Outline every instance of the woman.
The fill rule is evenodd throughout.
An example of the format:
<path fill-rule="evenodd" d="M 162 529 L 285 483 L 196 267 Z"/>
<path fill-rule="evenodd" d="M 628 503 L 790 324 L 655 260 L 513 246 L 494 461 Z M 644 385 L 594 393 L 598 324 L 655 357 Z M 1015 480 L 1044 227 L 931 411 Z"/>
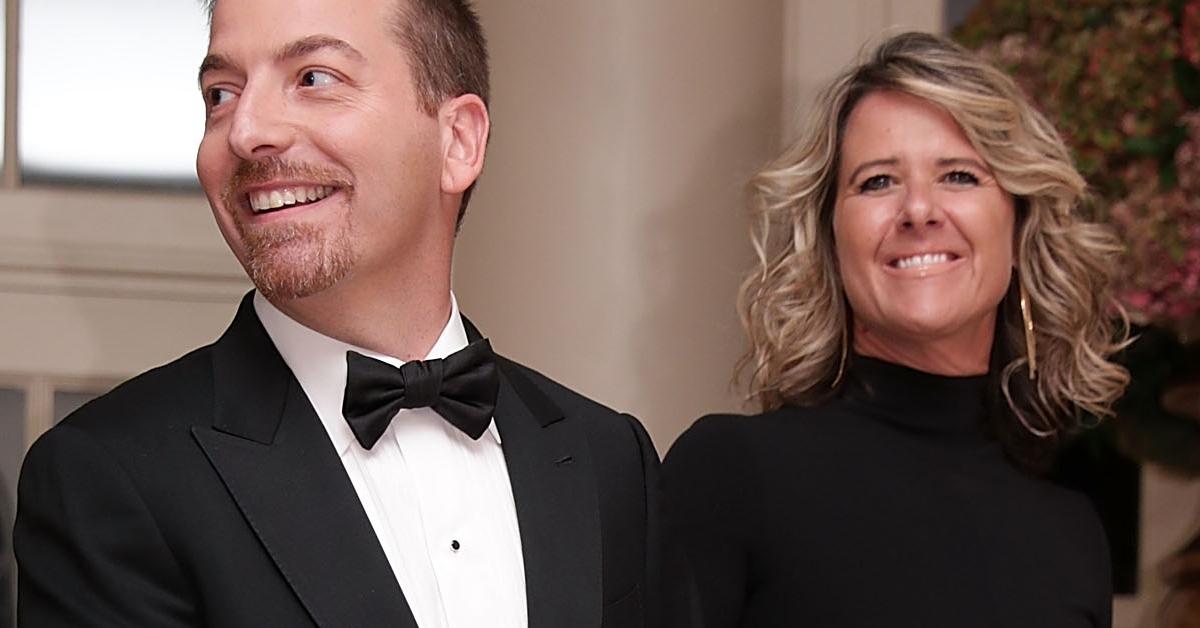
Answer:
<path fill-rule="evenodd" d="M 740 626 L 1060 628 L 1110 626 L 1110 569 L 1104 532 L 1086 500 L 1037 478 L 1033 472 L 1055 445 L 1093 417 L 1106 416 L 1129 376 L 1107 358 L 1120 347 L 1107 288 L 1119 246 L 1108 232 L 1075 216 L 1085 185 L 1059 136 L 1005 75 L 948 40 L 911 32 L 893 37 L 828 87 L 805 136 L 754 181 L 759 201 L 755 242 L 760 264 L 743 286 L 739 308 L 752 345 L 743 363 L 762 415 L 704 417 L 677 440 L 663 465 L 669 500 L 692 562 L 707 628 Z"/>

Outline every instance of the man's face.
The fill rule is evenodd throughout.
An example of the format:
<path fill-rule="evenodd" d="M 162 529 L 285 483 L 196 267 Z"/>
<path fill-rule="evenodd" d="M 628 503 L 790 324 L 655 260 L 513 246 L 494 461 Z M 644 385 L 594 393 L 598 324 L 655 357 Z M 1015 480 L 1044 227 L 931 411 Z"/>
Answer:
<path fill-rule="evenodd" d="M 259 290 L 269 297 L 289 299 L 313 295 L 342 282 L 393 272 L 420 254 L 420 244 L 445 221 L 435 217 L 441 202 L 441 144 L 437 118 L 424 113 L 418 103 L 407 58 L 392 32 L 395 0 L 220 0 L 213 15 L 208 56 L 201 68 L 200 85 L 207 108 L 206 128 L 197 156 L 197 172 L 223 235 Z"/>

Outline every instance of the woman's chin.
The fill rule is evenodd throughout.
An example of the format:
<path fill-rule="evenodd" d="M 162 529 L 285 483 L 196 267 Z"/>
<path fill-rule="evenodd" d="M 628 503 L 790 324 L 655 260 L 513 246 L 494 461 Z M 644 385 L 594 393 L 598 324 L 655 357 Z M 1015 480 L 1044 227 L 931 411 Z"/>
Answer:
<path fill-rule="evenodd" d="M 971 357 L 981 353 L 985 355 L 989 352 L 994 331 L 994 316 L 982 318 L 967 318 L 946 316 L 944 312 L 940 315 L 896 317 L 882 324 L 860 326 L 856 333 L 856 345 L 862 342 L 867 346 L 874 345 L 891 348 L 896 351 L 931 350 L 941 354 Z"/>

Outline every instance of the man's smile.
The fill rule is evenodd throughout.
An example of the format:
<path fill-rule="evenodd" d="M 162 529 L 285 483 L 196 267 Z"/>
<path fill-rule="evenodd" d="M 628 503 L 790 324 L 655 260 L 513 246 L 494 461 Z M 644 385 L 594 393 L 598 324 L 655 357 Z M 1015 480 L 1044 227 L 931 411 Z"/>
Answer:
<path fill-rule="evenodd" d="M 305 205 L 319 201 L 333 194 L 338 188 L 325 185 L 314 184 L 312 185 L 298 185 L 276 186 L 251 190 L 246 193 L 246 200 L 251 210 L 256 214 L 281 209 L 281 208 Z"/>

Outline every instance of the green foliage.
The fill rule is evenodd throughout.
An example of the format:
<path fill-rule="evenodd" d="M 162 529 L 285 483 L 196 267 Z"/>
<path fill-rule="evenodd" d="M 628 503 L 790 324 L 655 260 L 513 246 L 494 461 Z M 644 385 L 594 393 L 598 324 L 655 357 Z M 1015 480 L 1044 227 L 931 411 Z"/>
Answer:
<path fill-rule="evenodd" d="M 1190 107 L 1195 108 L 1200 107 L 1200 69 L 1182 58 L 1173 59 L 1174 80 L 1185 103 Z"/>
<path fill-rule="evenodd" d="M 1165 468 L 1181 475 L 1200 476 L 1200 421 L 1176 415 L 1163 408 L 1159 401 L 1169 386 L 1200 375 L 1196 370 L 1200 364 L 1200 347 L 1182 345 L 1173 335 L 1156 328 L 1139 329 L 1139 340 L 1121 357 L 1124 364 L 1137 374 L 1117 407 L 1119 418 L 1115 424 L 1121 448 L 1136 458 L 1153 461 Z"/>

